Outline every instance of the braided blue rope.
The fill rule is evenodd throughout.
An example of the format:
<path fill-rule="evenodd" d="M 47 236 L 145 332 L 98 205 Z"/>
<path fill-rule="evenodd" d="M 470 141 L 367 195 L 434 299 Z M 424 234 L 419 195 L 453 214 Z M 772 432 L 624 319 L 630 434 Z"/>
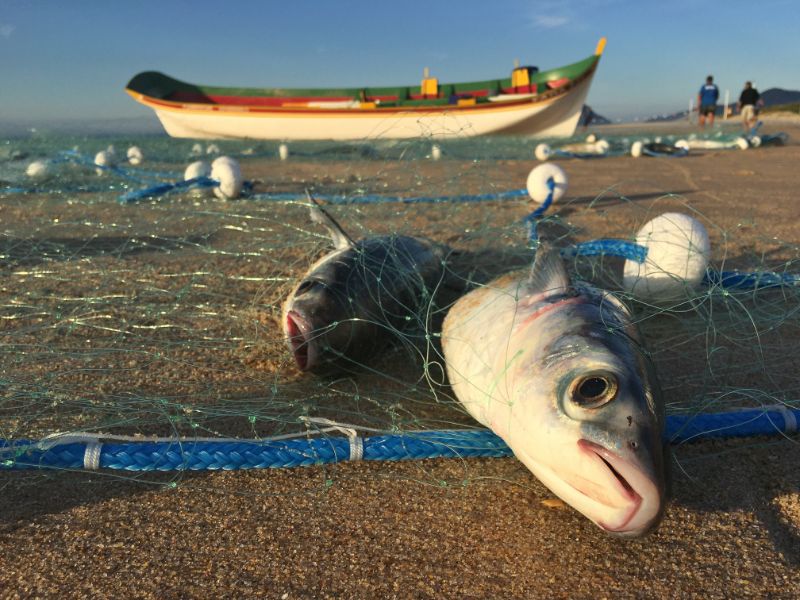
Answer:
<path fill-rule="evenodd" d="M 528 239 L 529 247 L 534 248 L 538 245 L 538 236 L 537 227 L 540 219 L 552 204 L 556 187 L 555 178 L 549 177 L 546 182 L 548 189 L 548 194 L 543 203 L 522 220 L 529 224 L 529 234 Z"/>
<path fill-rule="evenodd" d="M 226 470 L 264 468 L 286 468 L 334 463 L 350 460 L 351 441 L 343 437 L 253 441 L 230 440 L 210 441 L 175 440 L 163 442 L 102 443 L 97 467 L 113 470 L 146 471 Z M 448 458 L 504 457 L 513 453 L 500 438 L 488 430 L 444 430 L 373 436 L 363 439 L 363 459 L 391 461 Z M 665 439 L 674 444 L 697 440 L 772 435 L 789 435 L 796 432 L 800 411 L 783 407 L 773 410 L 757 409 L 702 415 L 674 415 L 667 418 Z M 87 450 L 87 442 L 70 442 L 43 449 L 30 440 L 2 440 L 0 444 L 0 470 L 53 469 L 83 469 Z"/>
<path fill-rule="evenodd" d="M 704 283 L 709 286 L 720 286 L 726 289 L 746 291 L 778 287 L 793 287 L 800 284 L 800 275 L 787 273 L 764 272 L 716 271 L 709 268 L 704 278 Z M 579 243 L 571 247 L 562 249 L 561 253 L 563 257 L 572 258 L 579 256 L 596 256 L 600 255 L 624 258 L 641 264 L 645 262 L 648 252 L 646 247 L 629 241 L 612 239 L 601 239 Z"/>
<path fill-rule="evenodd" d="M 119 196 L 118 201 L 122 204 L 132 203 L 143 199 L 161 196 L 171 192 L 192 188 L 210 188 L 219 186 L 220 182 L 218 180 L 207 177 L 198 177 L 173 183 L 162 183 L 140 190 L 135 190 Z"/>
<path fill-rule="evenodd" d="M 800 284 L 800 275 L 785 273 L 764 272 L 744 273 L 737 271 L 727 271 L 717 272 L 709 269 L 706 274 L 704 280 L 707 285 L 716 285 L 721 286 L 727 289 L 744 290 L 751 290 L 786 286 L 790 287 Z"/>
<path fill-rule="evenodd" d="M 330 437 L 273 441 L 251 441 L 229 440 L 195 442 L 191 440 L 179 440 L 163 442 L 103 443 L 98 467 L 118 470 L 137 471 L 214 470 L 265 468 L 286 468 L 339 462 L 350 460 L 350 441 L 342 437 Z M 505 457 L 510 453 L 503 441 L 489 431 L 440 431 L 416 432 L 399 435 L 378 435 L 363 439 L 363 459 L 393 461 L 429 458 Z M 42 450 L 33 442 L 20 440 L 15 442 L 0 442 L 0 470 L 18 470 L 36 468 L 58 468 L 83 469 L 87 443 L 66 443 Z"/>
<path fill-rule="evenodd" d="M 599 239 L 576 244 L 561 251 L 562 256 L 570 258 L 578 256 L 597 256 L 601 255 L 612 256 L 629 259 L 638 263 L 644 263 L 648 252 L 647 248 L 636 243 L 623 240 L 611 239 Z"/>

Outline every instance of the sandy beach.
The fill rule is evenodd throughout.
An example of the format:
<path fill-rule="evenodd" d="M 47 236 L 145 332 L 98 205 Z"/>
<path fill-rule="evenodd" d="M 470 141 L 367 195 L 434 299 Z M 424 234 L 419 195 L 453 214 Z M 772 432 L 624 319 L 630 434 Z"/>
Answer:
<path fill-rule="evenodd" d="M 641 540 L 615 539 L 560 502 L 514 458 L 342 464 L 283 470 L 174 474 L 124 474 L 117 472 L 0 472 L 0 598 L 593 598 L 796 598 L 800 557 L 800 438 L 796 436 L 692 443 L 674 448 L 671 500 L 660 528 Z M 8 265 L 0 273 L 5 314 L 0 330 L 9 349 L 3 375 L 29 390 L 83 391 L 82 401 L 33 416 L 21 404 L 1 420 L 6 435 L 43 435 L 55 428 L 79 428 L 97 414 L 123 431 L 190 434 L 191 412 L 173 414 L 174 401 L 216 408 L 197 417 L 206 435 L 251 437 L 286 432 L 317 396 L 338 404 L 313 404 L 314 413 L 366 425 L 442 428 L 470 425 L 434 372 L 426 379 L 405 347 L 391 352 L 371 371 L 332 381 L 300 374 L 284 347 L 279 326 L 281 300 L 312 261 L 326 251 L 325 237 L 309 223 L 304 206 L 240 200 L 224 203 L 179 197 L 138 205 L 70 203 L 49 198 L 0 200 Z M 558 161 L 571 177 L 567 198 L 546 230 L 570 240 L 632 235 L 647 219 L 669 210 L 691 211 L 709 228 L 715 264 L 726 268 L 799 270 L 798 206 L 800 119 L 775 117 L 766 119 L 763 132 L 788 131 L 788 146 L 695 152 L 682 159 L 620 158 Z M 797 320 L 770 329 L 767 313 L 787 310 L 775 294 L 682 316 L 651 316 L 641 326 L 655 359 L 670 411 L 682 410 L 693 398 L 742 388 L 797 402 Z M 241 167 L 258 191 L 344 190 L 359 186 L 389 195 L 479 193 L 522 187 L 536 160 L 447 161 L 364 161 L 244 160 Z M 477 204 L 334 206 L 329 210 L 357 236 L 398 231 L 423 235 L 465 251 L 502 250 L 506 269 L 523 255 L 524 228 L 515 225 L 531 208 L 524 201 Z M 162 398 L 165 402 L 106 408 L 102 399 L 134 393 L 137 397 Z M 652 131 L 687 133 L 690 126 L 658 124 Z M 757 327 L 741 329 L 748 313 L 764 319 Z M 267 407 L 271 386 L 279 390 L 280 407 Z M 627 126 L 591 129 L 623 135 Z"/>

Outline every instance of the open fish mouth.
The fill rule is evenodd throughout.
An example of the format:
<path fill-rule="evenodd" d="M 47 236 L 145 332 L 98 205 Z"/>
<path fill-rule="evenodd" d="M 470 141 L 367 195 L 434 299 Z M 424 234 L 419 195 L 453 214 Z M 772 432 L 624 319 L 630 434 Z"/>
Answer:
<path fill-rule="evenodd" d="M 600 445 L 581 438 L 577 443 L 581 452 L 593 458 L 606 472 L 609 489 L 599 491 L 600 488 L 576 489 L 598 503 L 608 507 L 606 518 L 596 520 L 597 524 L 608 532 L 626 536 L 642 535 L 651 529 L 659 520 L 662 508 L 662 500 L 657 483 L 638 466 L 612 452 Z"/>
<path fill-rule="evenodd" d="M 288 311 L 286 318 L 286 329 L 289 344 L 294 356 L 297 365 L 300 370 L 305 371 L 311 369 L 315 365 L 317 357 L 315 347 L 312 343 L 311 335 L 312 329 L 308 321 L 295 311 Z"/>

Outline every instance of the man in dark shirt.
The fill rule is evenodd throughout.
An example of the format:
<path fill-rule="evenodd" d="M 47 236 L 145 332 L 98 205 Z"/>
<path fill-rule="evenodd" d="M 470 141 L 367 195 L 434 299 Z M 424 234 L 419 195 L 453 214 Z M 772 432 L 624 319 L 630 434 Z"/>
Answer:
<path fill-rule="evenodd" d="M 717 102 L 719 95 L 718 87 L 713 82 L 713 76 L 709 75 L 706 79 L 706 83 L 700 89 L 698 95 L 699 123 L 700 127 L 704 127 L 706 118 L 708 117 L 709 125 L 713 126 L 717 106 Z"/>
<path fill-rule="evenodd" d="M 743 125 L 745 131 L 751 131 L 756 124 L 756 108 L 762 104 L 759 92 L 752 86 L 752 82 L 747 81 L 738 101 L 737 109 L 741 112 Z"/>

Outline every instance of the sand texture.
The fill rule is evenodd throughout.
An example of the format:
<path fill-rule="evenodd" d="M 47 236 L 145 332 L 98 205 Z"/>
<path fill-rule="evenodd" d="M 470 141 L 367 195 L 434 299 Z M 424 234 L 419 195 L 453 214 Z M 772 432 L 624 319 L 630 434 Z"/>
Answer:
<path fill-rule="evenodd" d="M 354 463 L 283 470 L 186 474 L 0 472 L 0 598 L 593 598 L 798 598 L 800 563 L 800 439 L 796 436 L 686 444 L 674 449 L 672 498 L 661 526 L 647 538 L 630 541 L 610 537 L 572 509 L 562 505 L 515 459 L 432 460 L 406 463 Z M 65 298 L 124 295 L 129 303 L 103 308 L 108 328 L 80 338 L 59 327 L 27 333 L 6 319 L 1 331 L 26 348 L 49 345 L 61 349 L 59 386 L 86 390 L 87 403 L 107 395 L 172 393 L 219 405 L 220 413 L 206 422 L 215 435 L 266 435 L 284 430 L 224 414 L 225 398 L 236 399 L 238 409 L 266 401 L 271 380 L 280 383 L 287 398 L 304 398 L 325 390 L 362 390 L 341 413 L 372 425 L 388 413 L 364 400 L 371 389 L 397 395 L 397 414 L 414 414 L 427 428 L 470 425 L 469 418 L 447 406 L 428 406 L 425 395 L 404 391 L 420 377 L 402 349 L 379 365 L 393 380 L 366 373 L 330 383 L 299 373 L 284 348 L 278 323 L 281 299 L 309 264 L 324 251 L 324 238 L 292 237 L 312 229 L 300 205 L 273 205 L 269 219 L 297 228 L 256 229 L 267 208 L 247 199 L 225 203 L 174 198 L 136 206 L 0 200 L 0 217 L 21 243 L 5 249 L 7 265 L 0 273 L 5 305 L 13 295 L 33 294 L 44 312 L 54 312 L 57 292 L 61 314 L 71 309 Z M 666 210 L 694 210 L 717 227 L 710 230 L 713 245 L 731 268 L 796 261 L 800 234 L 800 126 L 782 122 L 764 127 L 793 133 L 791 145 L 744 151 L 704 151 L 682 159 L 620 158 L 559 161 L 570 175 L 569 201 L 560 213 L 571 238 L 630 236 L 646 219 Z M 526 207 L 518 202 L 454 207 L 435 205 L 361 207 L 352 215 L 342 206 L 330 210 L 358 234 L 409 230 L 461 248 L 486 248 L 487 234 L 477 241 L 469 233 L 498 223 L 497 247 L 513 245 L 507 224 L 525 215 Z M 315 165 L 296 159 L 243 162 L 244 177 L 260 180 L 261 190 L 297 190 L 356 177 L 390 194 L 409 192 L 404 165 L 370 161 Z M 478 193 L 521 186 L 536 161 L 506 160 L 476 166 L 443 161 L 415 164 L 413 177 L 438 192 Z M 643 332 L 658 350 L 656 360 L 668 401 L 677 407 L 697 389 L 676 380 L 707 364 L 706 334 L 683 347 L 670 348 L 658 338 L 677 321 L 668 321 Z M 761 380 L 733 373 L 703 386 L 773 387 L 796 399 L 798 331 L 780 332 L 763 331 L 764 362 L 779 361 Z M 62 369 L 82 351 L 123 342 L 120 323 L 136 316 L 137 331 L 154 331 L 129 343 L 139 354 L 102 354 L 103 369 Z M 47 243 L 72 244 L 68 259 L 46 257 L 48 244 L 33 241 L 39 224 L 56 215 L 67 224 Z M 62 427 L 81 427 L 81 410 L 67 407 L 31 427 L 31 435 Z M 50 383 L 55 363 L 42 360 L 5 368 L 17 378 Z M 169 290 L 187 288 L 194 313 L 159 298 L 154 283 L 130 296 L 144 278 Z M 168 420 L 137 413 L 133 406 L 130 430 L 169 434 Z M 124 223 L 125 246 L 114 236 L 87 237 L 87 223 Z M 45 268 L 60 275 L 56 292 L 47 281 L 18 274 Z M 223 272 L 237 280 L 204 276 L 202 289 L 190 287 L 200 273 Z M 148 330 L 165 313 L 180 327 Z M 154 216 L 162 219 L 157 238 L 146 238 Z M 221 250 L 234 248 L 262 258 L 232 257 Z M 209 346 L 182 344 L 183 336 L 201 337 Z M 2 419 L 4 431 L 20 430 L 7 413 Z M 226 228 L 209 228 L 218 213 L 224 214 Z M 304 407 L 287 403 L 287 421 Z M 170 355 L 169 362 L 147 359 L 157 351 Z M 184 273 L 179 277 L 157 279 L 162 273 Z M 268 244 L 281 252 L 260 252 Z"/>

